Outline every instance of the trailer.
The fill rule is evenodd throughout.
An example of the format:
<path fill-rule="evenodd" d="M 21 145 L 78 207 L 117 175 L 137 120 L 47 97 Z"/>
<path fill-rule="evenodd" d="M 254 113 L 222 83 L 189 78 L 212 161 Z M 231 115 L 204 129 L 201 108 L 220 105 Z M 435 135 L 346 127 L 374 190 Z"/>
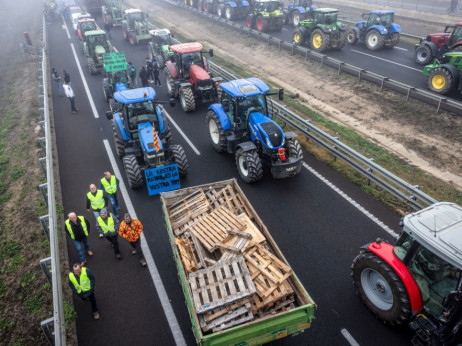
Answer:
<path fill-rule="evenodd" d="M 289 335 L 296 336 L 310 327 L 315 313 L 316 305 L 309 295 L 281 252 L 271 235 L 238 185 L 235 179 L 231 179 L 162 193 L 161 198 L 165 222 L 178 272 L 178 276 L 184 295 L 197 345 L 260 345 Z"/>

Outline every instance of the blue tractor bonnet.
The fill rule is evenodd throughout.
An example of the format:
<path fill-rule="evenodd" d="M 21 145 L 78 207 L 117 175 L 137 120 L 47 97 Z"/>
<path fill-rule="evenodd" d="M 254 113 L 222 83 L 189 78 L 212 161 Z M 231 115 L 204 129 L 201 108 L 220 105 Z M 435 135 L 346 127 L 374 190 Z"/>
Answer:
<path fill-rule="evenodd" d="M 251 140 L 258 139 L 266 148 L 273 150 L 278 148 L 284 145 L 284 133 L 278 124 L 269 118 L 258 112 L 255 112 L 250 115 L 249 120 L 249 127 L 251 131 Z"/>
<path fill-rule="evenodd" d="M 156 97 L 156 93 L 153 88 L 149 87 L 145 87 L 147 88 L 142 88 L 132 89 L 121 91 L 114 93 L 114 99 L 118 102 L 125 104 L 128 104 L 140 102 L 152 100 Z"/>
<path fill-rule="evenodd" d="M 153 124 L 149 123 L 140 123 L 142 124 L 138 124 L 138 129 L 140 141 L 143 147 L 143 149 L 146 153 L 151 154 L 155 154 L 156 152 L 154 145 Z M 159 133 L 157 133 L 158 141 L 160 147 L 159 151 L 163 150 L 162 142 Z"/>
<path fill-rule="evenodd" d="M 121 91 L 128 90 L 128 89 L 124 83 L 116 83 L 115 87 L 116 91 L 117 92 Z"/>
<path fill-rule="evenodd" d="M 255 95 L 264 94 L 270 90 L 268 86 L 264 82 L 257 78 L 249 78 L 247 79 L 241 79 L 235 80 L 228 82 L 221 83 L 220 86 L 224 91 L 234 97 L 249 97 Z"/>

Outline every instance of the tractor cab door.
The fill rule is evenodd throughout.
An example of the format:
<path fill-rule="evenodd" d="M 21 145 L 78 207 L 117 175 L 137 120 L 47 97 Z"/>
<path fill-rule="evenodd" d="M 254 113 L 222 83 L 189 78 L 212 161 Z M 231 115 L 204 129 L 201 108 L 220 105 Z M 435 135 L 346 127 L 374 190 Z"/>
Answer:
<path fill-rule="evenodd" d="M 237 128 L 241 129 L 242 125 L 241 119 L 236 118 L 236 109 L 237 111 L 236 100 L 229 94 L 224 92 L 222 95 L 222 103 L 227 103 L 228 107 L 225 111 L 231 124 L 234 124 L 236 123 L 240 126 Z"/>
<path fill-rule="evenodd" d="M 325 17 L 324 13 L 320 12 L 315 12 L 313 20 L 314 24 L 324 24 L 325 22 Z"/>
<path fill-rule="evenodd" d="M 449 41 L 449 47 L 451 47 L 457 43 L 457 42 L 462 41 L 462 26 L 456 26 L 453 31 Z"/>
<path fill-rule="evenodd" d="M 366 28 L 372 27 L 372 26 L 376 25 L 380 25 L 380 16 L 378 14 L 372 13 L 369 16 L 369 17 L 366 24 Z"/>

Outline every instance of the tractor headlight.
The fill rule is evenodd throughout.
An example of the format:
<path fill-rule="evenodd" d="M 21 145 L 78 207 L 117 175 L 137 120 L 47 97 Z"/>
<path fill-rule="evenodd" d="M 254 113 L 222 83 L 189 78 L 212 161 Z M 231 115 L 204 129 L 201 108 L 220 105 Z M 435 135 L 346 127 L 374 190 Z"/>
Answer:
<path fill-rule="evenodd" d="M 273 146 L 271 142 L 267 136 L 266 139 L 266 143 L 269 148 L 273 148 Z"/>

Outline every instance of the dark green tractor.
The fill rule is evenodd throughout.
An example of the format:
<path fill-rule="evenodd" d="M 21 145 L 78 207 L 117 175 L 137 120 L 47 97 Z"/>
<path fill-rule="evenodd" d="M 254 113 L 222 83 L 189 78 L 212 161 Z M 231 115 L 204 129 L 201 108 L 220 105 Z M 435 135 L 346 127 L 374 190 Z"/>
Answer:
<path fill-rule="evenodd" d="M 428 77 L 427 82 L 428 88 L 432 91 L 441 94 L 445 94 L 455 88 L 458 90 L 462 90 L 462 52 L 446 52 L 440 60 L 435 59 L 433 63 L 424 67 L 423 74 Z"/>
<path fill-rule="evenodd" d="M 101 30 L 94 30 L 92 31 L 88 31 L 84 33 L 85 39 L 83 45 L 83 50 L 85 57 L 86 55 L 88 69 L 91 75 L 98 73 L 98 68 L 102 68 L 104 63 L 103 56 L 105 53 L 109 53 L 113 51 L 113 48 L 109 40 L 107 40 L 105 31 Z"/>
<path fill-rule="evenodd" d="M 104 6 L 102 6 L 102 10 L 103 18 L 104 21 L 112 22 L 113 25 L 117 26 L 121 25 L 121 23 L 123 19 L 123 8 L 122 1 L 124 0 L 106 0 Z"/>
<path fill-rule="evenodd" d="M 284 16 L 280 2 L 276 0 L 256 0 L 251 3 L 252 9 L 251 13 L 247 15 L 246 24 L 248 28 L 255 28 L 259 31 L 263 32 L 272 31 L 281 31 L 283 24 L 284 20 Z"/>
<path fill-rule="evenodd" d="M 331 48 L 340 49 L 345 46 L 347 38 L 347 27 L 341 23 L 337 21 L 338 10 L 329 8 L 322 8 L 313 10 L 313 19 L 302 20 L 300 23 L 300 27 L 296 28 L 293 35 L 293 41 L 295 45 L 300 45 L 307 46 L 317 52 L 323 52 L 326 50 Z"/>

